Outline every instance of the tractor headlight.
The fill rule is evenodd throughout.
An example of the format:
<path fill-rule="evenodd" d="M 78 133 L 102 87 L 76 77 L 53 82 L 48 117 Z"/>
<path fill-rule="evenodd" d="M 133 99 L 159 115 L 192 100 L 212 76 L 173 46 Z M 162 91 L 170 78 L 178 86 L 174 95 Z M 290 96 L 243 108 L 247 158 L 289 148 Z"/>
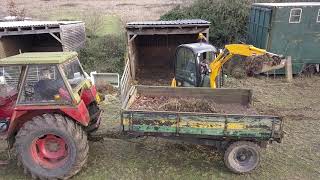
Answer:
<path fill-rule="evenodd" d="M 98 92 L 96 95 L 96 99 L 97 103 L 100 103 L 101 101 L 100 94 Z"/>

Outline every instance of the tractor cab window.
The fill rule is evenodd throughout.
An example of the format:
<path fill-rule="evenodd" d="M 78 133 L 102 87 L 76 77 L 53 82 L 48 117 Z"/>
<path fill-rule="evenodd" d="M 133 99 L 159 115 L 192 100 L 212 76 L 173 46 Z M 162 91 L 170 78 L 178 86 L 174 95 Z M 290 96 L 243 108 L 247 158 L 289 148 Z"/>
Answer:
<path fill-rule="evenodd" d="M 21 66 L 0 66 L 0 98 L 5 99 L 3 98 L 12 97 L 16 97 L 18 93 L 18 86 L 21 73 Z"/>
<path fill-rule="evenodd" d="M 196 81 L 196 59 L 193 52 L 189 49 L 185 48 L 180 48 L 177 53 L 176 72 L 176 76 L 178 79 L 182 79 L 183 81 L 192 85 L 195 85 Z"/>
<path fill-rule="evenodd" d="M 67 104 L 71 102 L 71 98 L 69 93 L 59 72 L 56 65 L 29 65 L 26 78 L 20 98 L 19 103 L 23 104 L 46 103 L 50 103 L 57 104 L 55 103 L 63 104 Z"/>
<path fill-rule="evenodd" d="M 64 63 L 62 66 L 63 69 L 68 81 L 72 88 L 74 88 L 78 86 L 86 77 L 81 67 L 80 63 L 78 59 L 74 59 L 74 60 Z"/>

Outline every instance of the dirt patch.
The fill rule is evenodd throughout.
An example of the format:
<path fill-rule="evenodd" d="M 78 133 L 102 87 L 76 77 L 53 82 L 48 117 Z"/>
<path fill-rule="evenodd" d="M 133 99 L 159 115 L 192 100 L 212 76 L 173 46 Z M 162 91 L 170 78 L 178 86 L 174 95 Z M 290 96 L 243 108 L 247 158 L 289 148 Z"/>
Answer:
<path fill-rule="evenodd" d="M 59 6 L 64 7 L 75 7 L 79 5 L 76 3 L 66 3 Z"/>
<path fill-rule="evenodd" d="M 235 114 L 258 114 L 254 109 L 243 106 L 239 104 L 219 104 L 214 102 L 214 100 L 207 99 L 189 98 L 182 98 L 166 97 L 162 96 L 158 97 L 144 96 L 139 96 L 130 107 L 131 110 L 136 110 L 159 111 L 167 111 L 190 112 L 212 113 Z"/>
<path fill-rule="evenodd" d="M 136 84 L 143 85 L 162 86 L 169 86 L 171 83 L 171 81 L 174 76 L 172 69 L 171 69 L 167 67 L 148 67 L 146 68 L 141 68 L 137 71 L 136 80 L 137 81 Z"/>
<path fill-rule="evenodd" d="M 305 77 L 296 77 L 292 83 L 287 83 L 284 77 L 278 76 L 275 78 L 271 77 L 247 78 L 239 80 L 240 79 L 228 78 L 226 79 L 224 87 L 229 88 L 249 88 L 253 90 L 253 99 L 255 108 L 264 114 L 275 115 L 285 117 L 290 117 L 290 119 L 298 120 L 299 119 L 319 119 L 320 115 L 320 99 L 318 94 L 320 87 L 320 76 L 314 76 L 309 78 Z M 300 117 L 298 118 L 291 118 L 293 117 Z"/>

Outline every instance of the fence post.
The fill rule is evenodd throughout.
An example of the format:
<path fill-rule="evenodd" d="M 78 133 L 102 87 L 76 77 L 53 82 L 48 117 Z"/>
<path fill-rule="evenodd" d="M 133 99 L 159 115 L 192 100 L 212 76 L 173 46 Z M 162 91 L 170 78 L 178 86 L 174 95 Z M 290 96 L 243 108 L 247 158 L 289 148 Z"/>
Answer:
<path fill-rule="evenodd" d="M 288 82 L 292 82 L 293 78 L 292 69 L 292 60 L 291 56 L 288 56 L 286 59 L 285 69 L 286 79 Z"/>

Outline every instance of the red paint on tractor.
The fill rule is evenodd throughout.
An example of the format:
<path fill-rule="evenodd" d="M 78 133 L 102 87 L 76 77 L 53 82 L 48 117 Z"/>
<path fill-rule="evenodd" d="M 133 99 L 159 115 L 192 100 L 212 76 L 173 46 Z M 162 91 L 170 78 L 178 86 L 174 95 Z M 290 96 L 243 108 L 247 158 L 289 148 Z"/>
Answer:
<path fill-rule="evenodd" d="M 10 118 L 13 113 L 15 105 L 17 98 L 18 95 L 16 90 L 13 90 L 9 92 L 9 94 L 0 95 L 0 119 L 5 119 Z"/>
<path fill-rule="evenodd" d="M 81 101 L 77 106 L 76 108 L 71 107 L 73 108 L 68 107 L 62 108 L 60 110 L 72 118 L 77 121 L 84 126 L 88 126 L 90 119 L 89 113 L 87 108 L 84 102 L 85 101 Z"/>
<path fill-rule="evenodd" d="M 52 134 L 48 134 L 36 139 L 35 139 L 31 145 L 31 156 L 34 160 L 36 162 L 41 166 L 48 169 L 55 169 L 64 165 L 67 159 L 69 153 L 68 152 L 68 147 L 64 140 L 60 137 Z"/>
<path fill-rule="evenodd" d="M 88 126 L 90 119 L 89 113 L 86 106 L 82 100 L 77 106 L 73 106 L 49 105 L 17 105 L 14 110 L 10 119 L 10 123 L 7 134 L 8 136 L 12 135 L 15 131 L 19 129 L 21 125 L 30 120 L 34 117 L 38 115 L 40 115 L 44 113 L 58 113 L 62 111 L 64 113 L 70 117 L 84 126 Z"/>
<path fill-rule="evenodd" d="M 7 134 L 9 136 L 13 135 L 24 123 L 32 119 L 32 117 L 33 117 L 41 113 L 44 113 L 48 111 L 37 111 L 37 109 L 33 109 L 27 107 L 29 106 L 18 106 L 16 107 L 15 107 L 14 111 L 11 117 Z"/>
<path fill-rule="evenodd" d="M 90 104 L 94 101 L 95 101 L 95 100 L 97 93 L 96 87 L 93 85 L 92 87 L 88 89 L 84 89 L 81 94 L 81 99 L 84 101 L 85 105 L 89 105 Z"/>

